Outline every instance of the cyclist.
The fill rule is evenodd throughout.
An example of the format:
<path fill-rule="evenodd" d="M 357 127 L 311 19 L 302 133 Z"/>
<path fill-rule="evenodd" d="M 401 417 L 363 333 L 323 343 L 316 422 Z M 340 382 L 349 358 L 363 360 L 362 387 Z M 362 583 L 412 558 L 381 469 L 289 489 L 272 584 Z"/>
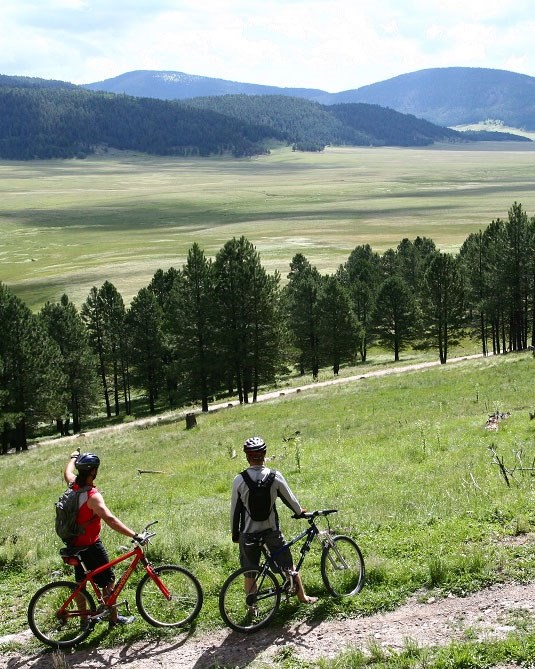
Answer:
<path fill-rule="evenodd" d="M 280 528 L 276 504 L 277 497 L 298 516 L 305 511 L 301 506 L 281 473 L 277 470 L 270 489 L 271 499 L 271 508 L 267 520 L 263 521 L 254 520 L 248 507 L 249 489 L 242 475 L 238 473 L 233 482 L 231 501 L 231 529 L 233 542 L 239 544 L 240 562 L 242 567 L 258 567 L 261 553 L 260 548 L 256 540 L 260 537 L 272 553 L 285 544 L 285 540 Z M 243 447 L 249 466 L 246 471 L 253 481 L 257 482 L 268 476 L 270 471 L 265 465 L 267 447 L 262 437 L 251 437 L 245 441 Z M 295 571 L 290 550 L 286 549 L 275 558 L 282 571 L 290 570 Z M 297 589 L 297 596 L 300 602 L 310 604 L 315 603 L 318 598 L 306 595 L 299 573 L 294 578 Z M 252 589 L 252 583 L 248 583 L 246 578 L 245 588 L 248 593 Z"/>
<path fill-rule="evenodd" d="M 108 554 L 100 539 L 101 521 L 105 522 L 109 527 L 121 534 L 132 538 L 137 537 L 136 533 L 119 520 L 108 508 L 105 503 L 102 495 L 94 485 L 100 463 L 99 457 L 92 453 L 80 453 L 76 451 L 71 454 L 64 471 L 64 477 L 67 484 L 75 489 L 83 488 L 88 486 L 87 494 L 81 493 L 80 498 L 80 505 L 77 517 L 77 523 L 83 527 L 83 533 L 74 538 L 69 545 L 73 547 L 84 547 L 83 560 L 87 568 L 91 570 L 109 562 Z M 102 589 L 105 597 L 109 596 L 113 590 L 114 582 L 114 574 L 112 569 L 107 569 L 96 576 L 95 581 Z M 110 613 L 110 626 L 132 623 L 135 618 L 118 615 L 114 607 Z M 81 566 L 75 566 L 75 580 L 80 583 L 85 575 Z"/>

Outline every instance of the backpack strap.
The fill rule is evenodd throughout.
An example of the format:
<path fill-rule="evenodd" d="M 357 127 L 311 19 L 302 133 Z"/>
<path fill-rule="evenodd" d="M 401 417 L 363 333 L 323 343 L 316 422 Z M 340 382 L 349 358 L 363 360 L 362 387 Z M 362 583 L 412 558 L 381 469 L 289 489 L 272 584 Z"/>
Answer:
<path fill-rule="evenodd" d="M 255 482 L 249 474 L 247 470 L 244 470 L 240 473 L 243 479 L 249 489 L 255 488 L 261 486 L 271 487 L 276 475 L 276 471 L 271 469 L 270 469 L 268 474 L 264 478 L 259 480 Z"/>
<path fill-rule="evenodd" d="M 241 472 L 241 475 L 248 488 L 251 489 L 256 486 L 255 482 L 253 481 L 251 477 L 248 473 L 246 469 Z"/>
<path fill-rule="evenodd" d="M 265 477 L 264 482 L 267 487 L 271 487 L 272 484 L 276 476 L 276 471 L 274 470 L 270 470 L 269 474 Z"/>
<path fill-rule="evenodd" d="M 89 496 L 88 492 L 92 489 L 93 486 L 86 486 L 79 487 L 77 494 L 78 510 L 80 510 L 81 506 L 89 500 Z M 93 514 L 88 520 L 83 523 L 77 523 L 78 526 L 84 529 L 85 533 L 85 528 L 97 515 L 93 513 Z M 85 496 L 84 500 L 82 496 Z"/>

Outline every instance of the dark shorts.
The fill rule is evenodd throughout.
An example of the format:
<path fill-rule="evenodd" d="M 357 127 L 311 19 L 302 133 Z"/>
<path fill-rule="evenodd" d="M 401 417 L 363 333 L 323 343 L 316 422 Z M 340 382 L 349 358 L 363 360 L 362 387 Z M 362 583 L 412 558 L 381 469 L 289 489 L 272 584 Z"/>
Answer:
<path fill-rule="evenodd" d="M 96 543 L 89 546 L 81 553 L 81 557 L 86 567 L 90 571 L 110 561 L 108 555 L 101 541 L 99 539 Z M 106 586 L 114 581 L 114 574 L 112 569 L 107 569 L 95 576 L 94 580 L 97 585 L 102 588 Z M 85 578 L 85 573 L 81 566 L 75 566 L 75 578 L 77 582 L 81 582 Z"/>
<path fill-rule="evenodd" d="M 280 530 L 268 530 L 263 532 L 250 534 L 242 533 L 239 538 L 240 560 L 241 566 L 251 568 L 259 566 L 261 555 L 261 549 L 258 541 L 261 537 L 264 543 L 268 548 L 272 556 L 281 570 L 290 569 L 293 567 L 293 561 L 291 553 L 288 548 L 280 552 L 277 551 L 286 543 L 284 537 Z"/>

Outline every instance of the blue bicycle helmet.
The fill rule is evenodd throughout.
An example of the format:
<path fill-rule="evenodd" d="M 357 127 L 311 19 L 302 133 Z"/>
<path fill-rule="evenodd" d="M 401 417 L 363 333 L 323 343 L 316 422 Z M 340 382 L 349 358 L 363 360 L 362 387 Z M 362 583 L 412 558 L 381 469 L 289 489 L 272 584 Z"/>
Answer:
<path fill-rule="evenodd" d="M 256 436 L 247 439 L 244 444 L 243 449 L 245 453 L 262 453 L 266 452 L 266 445 L 264 441 L 261 437 Z"/>
<path fill-rule="evenodd" d="M 79 455 L 75 462 L 75 466 L 78 471 L 90 471 L 91 469 L 98 468 L 100 464 L 100 460 L 98 456 L 92 453 L 84 453 Z"/>

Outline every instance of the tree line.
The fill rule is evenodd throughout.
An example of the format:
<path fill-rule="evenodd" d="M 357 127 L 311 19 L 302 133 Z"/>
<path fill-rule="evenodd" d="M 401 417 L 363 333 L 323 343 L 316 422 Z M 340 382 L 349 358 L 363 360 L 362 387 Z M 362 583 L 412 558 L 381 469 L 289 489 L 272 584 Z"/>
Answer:
<path fill-rule="evenodd" d="M 508 211 L 508 220 L 495 219 L 485 230 L 469 235 L 456 255 L 440 252 L 430 238 L 403 239 L 396 248 L 379 255 L 368 245 L 357 246 L 334 274 L 322 275 L 301 252 L 292 258 L 286 284 L 282 287 L 280 274 L 268 275 L 253 244 L 244 237 L 230 239 L 211 261 L 197 243 L 192 246 L 182 269 L 157 270 L 148 286 L 141 288 L 128 307 L 112 282 L 91 289 L 79 311 L 65 294 L 58 303 L 48 303 L 36 314 L 0 282 L 0 451 L 24 450 L 40 424 L 55 422 L 60 433 L 81 431 L 83 422 L 104 409 L 108 417 L 132 413 L 132 397 L 144 395 L 153 414 L 158 408 L 199 402 L 204 412 L 216 396 L 237 395 L 241 403 L 255 402 L 259 388 L 294 370 L 317 377 L 321 368 L 329 367 L 338 375 L 341 366 L 365 362 L 371 344 L 390 350 L 396 361 L 405 348 L 436 349 L 441 363 L 447 363 L 449 348 L 467 336 L 480 341 L 482 354 L 521 350 L 535 346 L 535 217 L 530 218 L 517 202 Z"/>

